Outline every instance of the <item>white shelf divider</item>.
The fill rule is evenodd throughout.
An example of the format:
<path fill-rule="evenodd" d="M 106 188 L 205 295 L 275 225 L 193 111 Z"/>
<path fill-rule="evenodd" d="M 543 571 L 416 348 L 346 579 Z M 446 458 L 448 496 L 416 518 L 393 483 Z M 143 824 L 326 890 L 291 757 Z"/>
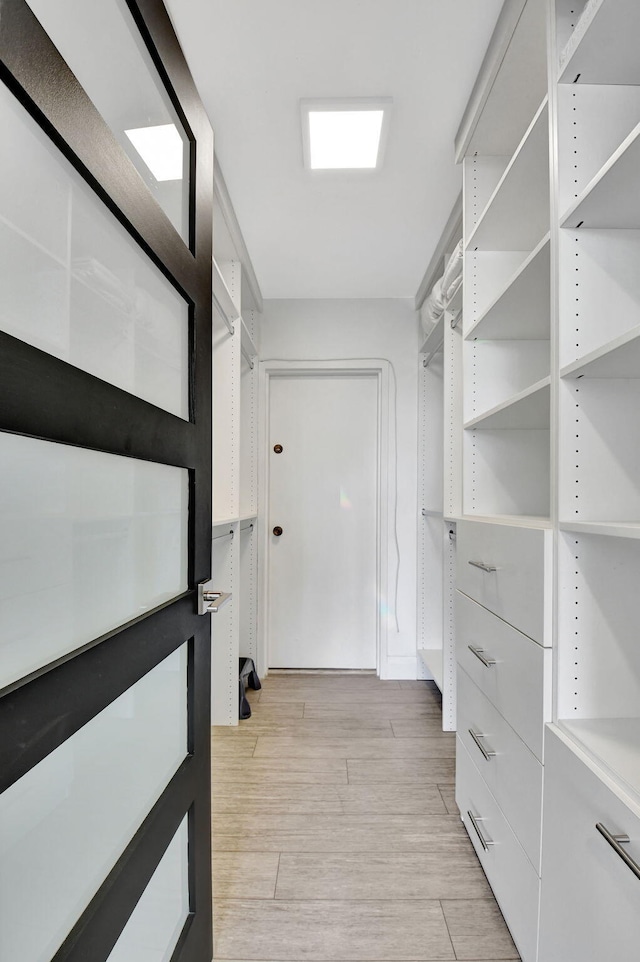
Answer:
<path fill-rule="evenodd" d="M 515 339 L 522 340 L 548 340 L 550 335 L 550 235 L 548 231 L 531 253 L 507 282 L 465 335 L 465 340 L 485 339 L 490 340 Z"/>
<path fill-rule="evenodd" d="M 464 425 L 465 430 L 472 429 L 549 429 L 550 419 L 550 388 L 551 378 L 547 376 L 534 384 L 484 413 L 468 421 Z"/>
<path fill-rule="evenodd" d="M 418 649 L 418 655 L 427 669 L 431 674 L 439 690 L 442 692 L 443 684 L 443 651 L 441 647 L 436 649 Z"/>
<path fill-rule="evenodd" d="M 629 85 L 640 84 L 640 61 L 638 55 L 636 38 L 640 35 L 640 4 L 635 0 L 591 0 L 585 6 L 573 32 L 560 56 L 560 82 L 573 84 L 577 81 L 594 84 Z"/>
<path fill-rule="evenodd" d="M 640 166 L 640 124 L 637 124 L 624 141 L 607 161 L 561 218 L 561 228 L 606 228 L 627 229 L 640 228 L 640 194 L 637 189 L 637 173 Z"/>
<path fill-rule="evenodd" d="M 615 338 L 581 358 L 561 369 L 561 377 L 566 378 L 592 377 L 597 378 L 640 378 L 640 324 L 630 330 Z"/>
<path fill-rule="evenodd" d="M 532 250 L 549 228 L 548 102 L 545 97 L 486 206 L 466 244 L 466 250 Z"/>
<path fill-rule="evenodd" d="M 233 299 L 215 258 L 213 258 L 213 297 L 214 307 L 217 312 L 226 325 L 231 335 L 234 333 L 234 325 L 240 317 L 240 313 L 235 306 Z"/>

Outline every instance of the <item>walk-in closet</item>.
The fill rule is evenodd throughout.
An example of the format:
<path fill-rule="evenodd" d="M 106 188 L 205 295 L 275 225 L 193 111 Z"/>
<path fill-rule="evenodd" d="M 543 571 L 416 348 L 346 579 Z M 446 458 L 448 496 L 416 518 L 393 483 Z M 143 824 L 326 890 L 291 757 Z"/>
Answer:
<path fill-rule="evenodd" d="M 635 609 L 640 567 L 640 1 L 620 0 L 0 0 L 0 550 L 0 962 L 637 962 L 640 958 L 640 658 Z"/>

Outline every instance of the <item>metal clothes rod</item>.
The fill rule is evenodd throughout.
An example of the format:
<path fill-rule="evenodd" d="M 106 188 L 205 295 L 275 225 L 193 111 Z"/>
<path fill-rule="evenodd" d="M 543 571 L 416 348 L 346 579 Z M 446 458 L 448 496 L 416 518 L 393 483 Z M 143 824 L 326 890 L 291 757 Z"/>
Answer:
<path fill-rule="evenodd" d="M 455 329 L 458 325 L 462 316 L 462 310 L 460 309 L 455 316 L 451 319 L 450 323 L 451 329 Z"/>
<path fill-rule="evenodd" d="M 229 538 L 233 539 L 234 535 L 234 531 L 231 529 L 229 532 L 222 535 L 219 535 L 212 538 L 212 541 L 220 540 Z"/>
<path fill-rule="evenodd" d="M 233 325 L 227 316 L 214 292 L 213 297 L 215 307 L 220 315 L 224 321 L 231 336 L 234 334 L 235 330 Z"/>
<path fill-rule="evenodd" d="M 243 355 L 247 361 L 252 371 L 254 368 L 254 363 L 253 359 L 246 349 L 241 345 L 241 351 Z"/>
<path fill-rule="evenodd" d="M 254 526 L 253 522 L 250 523 L 240 527 L 241 532 L 247 531 L 249 530 L 253 530 Z"/>

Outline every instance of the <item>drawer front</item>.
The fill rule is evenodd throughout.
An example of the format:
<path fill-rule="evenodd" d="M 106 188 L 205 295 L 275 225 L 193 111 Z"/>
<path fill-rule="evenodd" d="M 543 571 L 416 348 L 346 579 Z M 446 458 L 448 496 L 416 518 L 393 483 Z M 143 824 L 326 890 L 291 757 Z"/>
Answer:
<path fill-rule="evenodd" d="M 462 670 L 458 672 L 458 734 L 492 793 L 536 871 L 540 875 L 540 847 L 542 808 L 542 765 L 530 750 Z M 485 757 L 483 750 L 490 756 Z"/>
<path fill-rule="evenodd" d="M 640 957 L 640 882 L 595 827 L 600 822 L 613 834 L 627 834 L 631 841 L 621 848 L 640 864 L 640 818 L 617 797 L 552 728 L 547 728 L 546 739 L 543 860 L 543 880 L 541 900 L 540 962 L 567 962 L 575 959 L 581 962 L 629 962 Z"/>
<path fill-rule="evenodd" d="M 551 594 L 546 588 L 546 579 L 550 579 L 551 541 L 552 532 L 548 530 L 470 521 L 458 522 L 457 531 L 457 587 L 464 593 L 540 644 L 551 645 Z"/>
<path fill-rule="evenodd" d="M 458 737 L 456 768 L 456 798 L 466 828 L 521 956 L 523 962 L 535 962 L 537 950 L 537 934 L 539 891 L 540 882 L 537 875 L 466 749 Z M 470 818 L 469 812 L 475 816 L 478 829 L 491 844 L 484 848 Z M 573 957 L 567 956 L 566 962 Z"/>
<path fill-rule="evenodd" d="M 460 592 L 456 591 L 455 613 L 457 661 L 523 740 L 539 760 L 543 761 L 543 745 L 544 723 L 551 720 L 551 649 L 545 649 Z"/>

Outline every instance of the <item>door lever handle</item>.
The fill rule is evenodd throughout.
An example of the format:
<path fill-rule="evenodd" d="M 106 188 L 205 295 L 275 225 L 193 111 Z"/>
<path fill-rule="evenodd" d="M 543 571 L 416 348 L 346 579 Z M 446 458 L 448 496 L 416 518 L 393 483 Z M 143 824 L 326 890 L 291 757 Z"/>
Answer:
<path fill-rule="evenodd" d="M 232 599 L 232 593 L 219 592 L 211 589 L 212 582 L 209 581 L 198 584 L 198 614 L 202 615 L 210 613 L 216 613 Z"/>

